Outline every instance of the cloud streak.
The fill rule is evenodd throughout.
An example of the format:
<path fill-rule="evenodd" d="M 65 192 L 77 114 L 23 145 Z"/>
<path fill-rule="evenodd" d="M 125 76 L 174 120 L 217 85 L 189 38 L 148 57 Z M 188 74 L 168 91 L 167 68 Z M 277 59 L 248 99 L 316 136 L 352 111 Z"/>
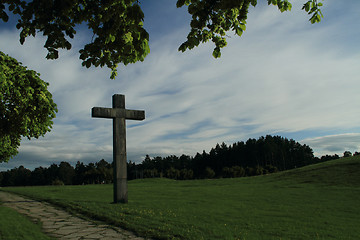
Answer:
<path fill-rule="evenodd" d="M 327 154 L 331 155 L 336 154 L 343 156 L 342 154 L 346 151 L 351 151 L 353 154 L 355 151 L 359 152 L 360 146 L 360 133 L 344 133 L 346 134 L 331 135 L 306 139 L 302 141 L 308 145 L 312 146 L 315 151 L 319 156 Z M 316 152 L 318 149 L 321 152 Z"/>
<path fill-rule="evenodd" d="M 111 107 L 111 95 L 117 93 L 126 94 L 126 107 L 130 109 L 145 109 L 147 118 L 142 122 L 127 121 L 127 144 L 128 160 L 141 161 L 146 154 L 154 155 L 187 154 L 192 155 L 203 150 L 209 151 L 217 143 L 225 142 L 229 144 L 268 134 L 279 134 L 285 137 L 296 136 L 295 140 L 304 142 L 314 148 L 316 153 L 332 153 L 336 146 L 336 140 L 342 141 L 339 148 L 340 153 L 345 149 L 359 147 L 360 113 L 360 100 L 357 92 L 359 87 L 360 46 L 351 44 L 352 40 L 341 42 L 334 41 L 334 31 L 344 39 L 359 38 L 359 34 L 349 30 L 360 22 L 359 16 L 353 13 L 352 17 L 335 19 L 330 16 L 320 24 L 310 25 L 300 10 L 281 15 L 275 7 L 260 5 L 250 12 L 247 30 L 241 38 L 231 36 L 228 46 L 223 50 L 221 59 L 213 59 L 211 55 L 213 45 L 206 44 L 181 54 L 176 50 L 188 32 L 187 25 L 171 30 L 171 18 L 166 33 L 153 32 L 156 37 L 151 41 L 151 54 L 142 62 L 119 68 L 119 78 L 114 81 L 109 81 L 109 69 L 82 68 L 76 49 L 60 53 L 60 59 L 53 61 L 46 60 L 42 37 L 27 40 L 23 47 L 16 42 L 19 32 L 0 29 L 0 49 L 18 59 L 30 68 L 40 72 L 43 80 L 50 82 L 50 89 L 59 108 L 53 131 L 41 139 L 22 142 L 19 155 L 8 164 L 0 164 L 0 169 L 21 165 L 34 167 L 62 161 L 97 161 L 103 158 L 110 162 L 112 158 L 112 120 L 90 118 L 90 109 L 95 106 Z M 338 2 L 328 1 L 327 10 L 331 13 L 338 6 Z M 359 3 L 352 1 L 350 5 L 359 7 Z M 151 25 L 151 18 L 146 20 Z"/>

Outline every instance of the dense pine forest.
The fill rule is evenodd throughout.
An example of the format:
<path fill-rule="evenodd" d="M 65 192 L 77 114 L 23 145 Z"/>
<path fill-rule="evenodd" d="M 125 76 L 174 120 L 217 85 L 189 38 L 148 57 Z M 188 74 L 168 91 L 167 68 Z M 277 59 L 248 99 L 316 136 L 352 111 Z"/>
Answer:
<path fill-rule="evenodd" d="M 194 157 L 185 155 L 177 156 L 173 155 L 165 157 L 156 157 L 152 158 L 147 155 L 140 165 L 130 161 L 128 164 L 128 179 L 148 178 L 163 177 L 180 180 L 184 180 L 208 178 L 227 178 L 251 176 L 266 174 L 287 170 L 312 164 L 339 158 L 336 154 L 332 156 L 327 155 L 320 158 L 314 157 L 312 149 L 306 145 L 302 145 L 296 141 L 278 136 L 268 136 L 257 139 L 249 139 L 245 142 L 238 142 L 228 146 L 224 143 L 218 144 L 208 152 L 197 153 Z M 111 183 L 113 178 L 113 166 L 103 159 L 96 163 L 90 163 L 87 165 L 78 161 L 75 167 L 66 162 L 62 162 L 58 165 L 53 163 L 50 167 L 40 167 L 36 168 L 32 171 L 21 166 L 4 172 L 0 172 L 0 186 L 7 186 L 51 185 L 68 185 L 91 184 Z M 344 156 L 351 156 L 351 152 L 345 151 Z M 357 151 L 354 155 L 358 155 Z"/>

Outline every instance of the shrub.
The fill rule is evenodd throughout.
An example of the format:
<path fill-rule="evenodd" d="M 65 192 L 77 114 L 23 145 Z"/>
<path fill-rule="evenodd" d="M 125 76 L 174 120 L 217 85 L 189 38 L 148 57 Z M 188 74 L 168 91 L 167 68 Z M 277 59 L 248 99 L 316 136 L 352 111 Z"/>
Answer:
<path fill-rule="evenodd" d="M 170 168 L 166 171 L 166 177 L 172 179 L 178 179 L 180 175 L 180 171 L 179 170 L 172 167 Z"/>
<path fill-rule="evenodd" d="M 222 177 L 226 178 L 230 178 L 233 177 L 232 170 L 228 167 L 224 167 L 222 170 Z"/>
<path fill-rule="evenodd" d="M 256 170 L 255 169 L 251 167 L 247 167 L 245 170 L 246 176 L 254 176 L 256 174 Z"/>
<path fill-rule="evenodd" d="M 232 167 L 233 177 L 244 177 L 245 175 L 245 169 L 243 167 L 239 166 L 234 166 Z"/>
<path fill-rule="evenodd" d="M 266 165 L 265 168 L 266 169 L 268 173 L 274 173 L 278 172 L 278 168 L 274 166 L 270 165 Z"/>
<path fill-rule="evenodd" d="M 52 185 L 56 185 L 60 186 L 64 185 L 64 182 L 58 179 L 57 179 L 53 181 L 52 180 Z"/>
<path fill-rule="evenodd" d="M 193 176 L 194 174 L 192 169 L 182 169 L 180 172 L 180 174 L 179 179 L 184 180 L 188 180 L 193 179 Z"/>
<path fill-rule="evenodd" d="M 206 167 L 205 172 L 205 178 L 210 178 L 208 179 L 214 178 L 215 174 L 214 170 L 209 167 Z"/>
<path fill-rule="evenodd" d="M 158 170 L 154 168 L 155 169 L 145 169 L 143 172 L 143 177 L 146 178 L 153 178 L 158 177 L 161 175 L 158 172 Z"/>
<path fill-rule="evenodd" d="M 351 157 L 352 155 L 353 154 L 349 151 L 345 151 L 344 153 L 344 157 Z"/>

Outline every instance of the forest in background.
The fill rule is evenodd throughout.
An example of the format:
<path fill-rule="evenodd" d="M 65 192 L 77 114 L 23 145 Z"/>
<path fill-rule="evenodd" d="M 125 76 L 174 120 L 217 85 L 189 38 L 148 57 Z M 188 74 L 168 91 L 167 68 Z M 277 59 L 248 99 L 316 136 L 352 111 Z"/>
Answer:
<path fill-rule="evenodd" d="M 218 144 L 208 152 L 198 153 L 193 157 L 184 154 L 179 157 L 174 155 L 163 157 L 158 156 L 151 158 L 148 154 L 140 164 L 129 161 L 127 165 L 128 175 L 129 180 L 141 178 L 151 178 L 164 177 L 179 180 L 185 180 L 211 178 L 229 178 L 251 176 L 266 174 L 282 171 L 339 158 L 339 155 L 327 155 L 320 158 L 313 155 L 313 151 L 309 146 L 301 144 L 292 139 L 289 140 L 280 136 L 272 136 L 268 135 L 265 137 L 261 137 L 257 139 L 249 139 L 245 142 L 241 141 L 228 146 L 224 143 Z M 103 159 L 98 162 L 86 164 L 78 161 L 74 167 L 69 162 L 62 162 L 58 165 L 54 164 L 48 167 L 40 167 L 36 168 L 32 171 L 21 166 L 7 171 L 0 172 L 0 186 L 24 186 L 47 185 L 67 185 L 98 184 L 113 183 L 113 165 Z M 352 152 L 346 151 L 344 157 L 351 156 Z M 354 155 L 360 154 L 355 151 Z"/>

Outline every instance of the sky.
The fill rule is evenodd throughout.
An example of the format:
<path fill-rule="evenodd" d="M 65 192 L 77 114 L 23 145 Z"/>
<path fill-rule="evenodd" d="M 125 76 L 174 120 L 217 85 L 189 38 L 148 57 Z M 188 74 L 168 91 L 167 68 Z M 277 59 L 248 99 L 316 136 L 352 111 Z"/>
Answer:
<path fill-rule="evenodd" d="M 0 50 L 20 61 L 23 65 L 40 73 L 42 79 L 50 84 L 49 89 L 59 109 L 51 132 L 38 139 L 22 140 L 18 155 L 6 163 L 0 163 L 0 171 L 22 166 L 31 169 L 41 166 L 45 167 L 65 161 L 75 165 L 77 161 L 88 163 L 101 160 L 112 161 L 112 119 L 91 118 L 91 107 L 111 107 L 112 94 L 125 94 L 126 109 L 145 110 L 146 117 L 144 121 L 127 120 L 127 159 L 140 164 L 147 154 L 151 157 L 187 154 L 192 156 L 204 150 L 208 152 L 218 143 L 224 142 L 229 145 L 236 142 L 268 135 L 278 135 L 311 146 L 315 156 L 338 154 L 342 156 L 344 151 L 360 151 L 360 30 L 360 0 L 339 1 L 335 0 L 325 0 L 322 10 L 324 17 L 320 23 L 312 24 L 308 21 L 309 17 L 301 8 L 304 1 L 292 1 L 293 7 L 291 12 L 282 13 L 274 6 L 269 6 L 260 0 L 257 7 L 250 7 L 247 23 L 247 29 L 240 38 L 229 31 L 228 47 L 223 48 L 221 59 L 213 59 L 212 52 L 214 45 L 210 42 L 183 53 L 176 50 L 185 39 L 189 30 L 190 17 L 186 8 L 176 9 L 176 1 L 157 0 L 153 1 L 140 1 L 145 15 L 144 25 L 150 36 L 150 52 L 145 61 L 119 67 L 117 80 L 110 80 L 110 70 L 106 68 L 82 68 L 78 52 L 85 43 L 91 41 L 91 36 L 85 27 L 79 27 L 70 51 L 61 51 L 58 60 L 46 60 L 45 38 L 40 33 L 34 38 L 30 36 L 22 46 L 19 41 L 19 32 L 13 23 L 0 23 Z"/>

